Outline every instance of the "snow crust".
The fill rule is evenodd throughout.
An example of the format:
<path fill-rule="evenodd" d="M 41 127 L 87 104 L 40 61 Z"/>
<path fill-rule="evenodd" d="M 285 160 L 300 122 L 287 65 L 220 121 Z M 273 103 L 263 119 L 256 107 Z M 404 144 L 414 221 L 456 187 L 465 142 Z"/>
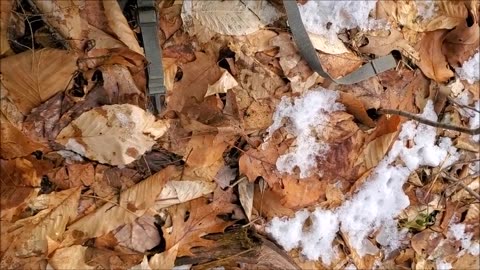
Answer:
<path fill-rule="evenodd" d="M 296 137 L 294 149 L 278 158 L 276 163 L 277 171 L 284 173 L 292 173 L 296 166 L 300 169 L 300 178 L 308 177 L 313 169 L 317 167 L 317 158 L 321 158 L 329 149 L 328 145 L 317 138 L 316 134 L 321 134 L 321 131 L 330 118 L 329 114 L 336 111 L 344 110 L 344 106 L 336 101 L 339 96 L 337 92 L 325 89 L 320 87 L 313 91 L 309 91 L 305 93 L 301 97 L 293 99 L 288 97 L 283 97 L 273 116 L 273 123 L 267 130 L 270 135 L 280 127 L 285 126 L 288 133 Z"/>
<path fill-rule="evenodd" d="M 461 79 L 469 81 L 467 82 L 471 84 L 472 84 L 480 80 L 480 51 L 473 56 L 468 60 L 464 62 L 460 68 L 455 68 L 455 70 L 457 74 Z"/>
<path fill-rule="evenodd" d="M 333 241 L 340 229 L 348 239 L 351 245 L 360 256 L 377 253 L 378 249 L 367 238 L 373 232 L 378 231 L 377 240 L 387 252 L 398 248 L 405 232 L 397 230 L 397 223 L 395 219 L 409 204 L 409 200 L 402 187 L 407 180 L 411 172 L 421 166 L 448 166 L 457 160 L 459 155 L 449 138 L 442 138 L 436 144 L 436 128 L 410 121 L 404 124 L 397 140 L 393 145 L 390 151 L 378 165 L 358 191 L 351 199 L 346 201 L 338 208 L 331 210 L 317 208 L 312 214 L 306 210 L 299 211 L 293 218 L 281 217 L 272 218 L 265 230 L 288 251 L 294 248 L 302 248 L 302 254 L 311 260 L 321 259 L 323 263 L 329 265 L 336 255 L 332 246 Z M 435 121 L 437 120 L 432 101 L 428 101 L 421 117 Z M 308 228 L 304 228 L 304 224 L 308 217 L 312 220 L 312 225 Z M 405 165 L 397 164 L 396 159 L 401 159 Z M 408 141 L 412 145 L 407 146 Z"/>
<path fill-rule="evenodd" d="M 448 270 L 452 269 L 452 265 L 449 263 L 443 260 L 439 259 L 437 259 L 436 262 L 436 269 L 439 270 Z"/>
<path fill-rule="evenodd" d="M 381 26 L 383 23 L 369 18 L 370 12 L 375 9 L 377 0 L 371 1 L 360 0 L 342 1 L 324 1 L 312 0 L 303 5 L 299 5 L 299 10 L 304 24 L 307 31 L 313 33 L 324 36 L 330 39 L 336 38 L 336 34 L 340 32 L 343 29 L 352 29 L 358 27 L 364 30 L 375 29 Z"/>
<path fill-rule="evenodd" d="M 467 252 L 474 256 L 478 256 L 480 253 L 480 243 L 478 242 L 472 242 L 473 233 L 465 233 L 466 225 L 462 223 L 458 223 L 456 224 L 451 224 L 449 227 L 448 235 L 447 236 L 455 239 L 456 240 L 460 241 L 462 249 L 462 252 L 458 254 L 460 256 Z"/>

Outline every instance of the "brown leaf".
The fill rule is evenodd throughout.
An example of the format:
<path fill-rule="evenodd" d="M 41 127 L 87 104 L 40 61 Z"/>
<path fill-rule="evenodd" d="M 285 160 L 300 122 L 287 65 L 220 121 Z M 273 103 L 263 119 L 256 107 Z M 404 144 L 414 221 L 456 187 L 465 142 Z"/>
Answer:
<path fill-rule="evenodd" d="M 354 71 L 360 67 L 363 63 L 362 59 L 361 59 L 352 52 L 348 52 L 340 54 L 336 55 L 332 55 L 323 53 L 318 53 L 319 58 L 321 63 L 324 70 L 328 72 L 332 78 L 339 78 L 344 76 Z"/>
<path fill-rule="evenodd" d="M 12 9 L 14 1 L 12 0 L 8 0 L 4 1 L 1 1 L 0 4 L 0 57 L 3 57 L 5 55 L 13 54 L 12 53 L 8 40 L 8 27 L 10 16 Z"/>
<path fill-rule="evenodd" d="M 470 26 L 469 27 L 466 21 L 464 23 L 460 24 L 454 29 L 445 36 L 444 42 L 442 48 L 442 52 L 446 57 L 450 65 L 454 67 L 459 67 L 474 54 L 478 50 L 480 38 L 480 26 L 478 22 Z"/>
<path fill-rule="evenodd" d="M 420 56 L 420 62 L 417 64 L 424 74 L 429 78 L 434 80 L 438 82 L 442 82 L 446 81 L 454 75 L 453 71 L 449 68 L 446 57 L 442 52 L 442 45 L 445 38 L 447 34 L 447 30 L 437 30 L 426 34 L 417 46 Z"/>
<path fill-rule="evenodd" d="M 59 92 L 67 89 L 71 82 L 71 78 L 77 67 L 76 65 L 77 57 L 74 53 L 62 50 L 52 49 L 40 49 L 42 50 L 29 51 L 6 58 L 0 60 L 0 65 L 2 72 L 2 84 L 6 89 L 10 98 L 24 115 L 28 114 L 31 110 Z"/>
<path fill-rule="evenodd" d="M 168 128 L 168 123 L 162 120 L 156 121 L 154 116 L 138 107 L 128 104 L 121 105 L 106 105 L 86 112 L 72 122 L 60 132 L 56 139 L 57 142 L 63 145 L 68 149 L 76 152 L 89 158 L 113 165 L 123 165 L 131 163 L 144 153 L 151 149 L 156 139 L 162 136 Z"/>
<path fill-rule="evenodd" d="M 159 244 L 161 240 L 157 227 L 155 225 L 155 219 L 153 216 L 146 214 L 134 220 L 132 223 L 119 227 L 116 231 L 114 235 L 120 245 L 124 246 L 132 250 L 142 253 L 146 252 L 148 250 L 153 248 Z"/>
<path fill-rule="evenodd" d="M 166 251 L 178 245 L 178 252 L 177 257 L 182 256 L 194 255 L 190 250 L 192 247 L 205 246 L 211 245 L 211 241 L 201 237 L 211 233 L 222 233 L 226 227 L 232 222 L 224 221 L 217 216 L 221 214 L 229 213 L 234 210 L 234 205 L 218 200 L 208 203 L 207 198 L 199 198 L 192 201 L 178 205 L 169 208 L 169 212 L 172 218 L 172 232 L 163 231 L 166 243 Z"/>
<path fill-rule="evenodd" d="M 94 269 L 94 267 L 87 264 L 86 265 L 85 254 L 88 247 L 79 245 L 72 245 L 74 246 L 62 248 L 57 250 L 49 260 L 49 264 L 55 269 Z"/>
<path fill-rule="evenodd" d="M 103 4 L 105 12 L 105 16 L 108 22 L 109 27 L 111 28 L 120 41 L 121 41 L 129 48 L 133 51 L 142 55 L 144 55 L 143 49 L 140 46 L 136 38 L 135 33 L 131 29 L 117 1 L 104 0 Z"/>
<path fill-rule="evenodd" d="M 172 92 L 169 93 L 168 102 L 168 108 L 180 112 L 192 105 L 203 101 L 209 84 L 212 84 L 218 80 L 221 75 L 221 71 L 214 57 L 197 51 L 195 61 L 181 66 L 183 72 L 183 76 L 181 80 L 175 83 Z"/>
<path fill-rule="evenodd" d="M 418 53 L 404 38 L 401 32 L 397 30 L 392 29 L 387 37 L 381 36 L 375 36 L 367 35 L 368 41 L 368 45 L 359 48 L 359 51 L 363 53 L 374 54 L 378 56 L 384 56 L 388 54 L 394 50 L 398 50 L 404 54 L 408 57 L 417 61 L 420 61 Z"/>
<path fill-rule="evenodd" d="M 108 202 L 89 215 L 83 217 L 70 225 L 66 234 L 66 239 L 63 245 L 69 245 L 75 240 L 91 238 L 97 237 L 105 234 L 122 225 L 131 223 L 138 217 L 143 215 L 147 210 L 154 205 L 155 199 L 160 193 L 166 182 L 178 173 L 174 166 L 170 166 L 121 193 L 118 202 Z"/>
<path fill-rule="evenodd" d="M 351 114 L 358 120 L 369 127 L 375 127 L 375 123 L 373 121 L 368 115 L 366 109 L 364 105 L 361 101 L 357 99 L 351 94 L 343 92 L 340 92 L 340 97 L 339 102 L 343 104 L 346 107 L 346 111 Z"/>

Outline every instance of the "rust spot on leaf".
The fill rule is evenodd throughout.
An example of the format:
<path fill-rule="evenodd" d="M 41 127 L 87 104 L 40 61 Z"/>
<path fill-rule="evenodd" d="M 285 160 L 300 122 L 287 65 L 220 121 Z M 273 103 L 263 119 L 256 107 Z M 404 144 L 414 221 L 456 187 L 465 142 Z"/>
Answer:
<path fill-rule="evenodd" d="M 134 212 L 138 209 L 135 205 L 134 203 L 130 202 L 128 202 L 127 205 L 127 209 L 133 212 Z"/>
<path fill-rule="evenodd" d="M 129 147 L 126 152 L 127 155 L 133 158 L 136 158 L 137 157 L 139 153 L 138 150 L 132 147 Z"/>
<path fill-rule="evenodd" d="M 108 120 L 108 115 L 106 110 L 101 107 L 97 108 L 95 110 L 98 114 L 102 116 L 106 119 Z"/>

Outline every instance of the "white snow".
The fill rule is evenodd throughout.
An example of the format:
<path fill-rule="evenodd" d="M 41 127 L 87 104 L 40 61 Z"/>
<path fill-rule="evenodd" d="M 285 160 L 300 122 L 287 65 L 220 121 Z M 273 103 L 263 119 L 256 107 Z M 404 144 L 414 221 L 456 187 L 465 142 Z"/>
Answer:
<path fill-rule="evenodd" d="M 461 79 L 466 80 L 467 80 L 468 83 L 472 84 L 480 80 L 480 52 L 478 52 L 468 60 L 463 63 L 461 68 L 455 68 L 455 70 L 457 74 Z"/>
<path fill-rule="evenodd" d="M 447 236 L 456 240 L 460 241 L 462 249 L 468 252 L 472 255 L 474 256 L 478 256 L 480 252 L 480 243 L 478 242 L 472 242 L 473 233 L 465 233 L 466 225 L 462 223 L 458 223 L 456 224 L 452 224 L 449 226 L 449 230 Z"/>
<path fill-rule="evenodd" d="M 387 155 L 378 165 L 368 178 L 365 183 L 352 198 L 336 209 L 328 210 L 317 208 L 312 214 L 304 210 L 297 212 L 294 218 L 273 218 L 265 230 L 287 250 L 294 248 L 301 247 L 304 255 L 311 260 L 321 259 L 325 264 L 329 264 L 334 257 L 332 251 L 332 242 L 340 229 L 348 239 L 350 244 L 361 257 L 367 254 L 374 254 L 379 250 L 367 239 L 371 233 L 378 231 L 377 240 L 387 252 L 395 249 L 399 246 L 405 232 L 398 232 L 395 217 L 409 205 L 409 200 L 402 187 L 407 180 L 411 172 L 421 166 L 447 166 L 458 160 L 458 155 L 449 138 L 443 138 L 436 144 L 436 128 L 412 121 L 404 123 L 398 138 Z M 432 102 L 428 101 L 421 117 L 436 121 L 437 116 L 434 111 Z M 312 225 L 308 230 L 302 231 L 303 224 L 310 214 Z M 406 166 L 394 163 L 399 157 Z M 324 221 L 315 221 L 320 218 Z M 313 247 L 318 251 L 312 251 Z"/>
<path fill-rule="evenodd" d="M 432 18 L 435 14 L 437 7 L 436 9 L 435 2 L 432 0 L 416 0 L 415 3 L 416 3 L 418 15 L 419 15 L 424 19 L 428 19 Z"/>
<path fill-rule="evenodd" d="M 452 269 L 452 265 L 450 263 L 446 262 L 445 261 L 441 259 L 438 259 L 434 262 L 436 262 L 436 269 L 439 270 L 448 270 Z"/>
<path fill-rule="evenodd" d="M 370 12 L 375 9 L 377 0 L 373 0 L 327 1 L 314 1 L 312 0 L 303 5 L 299 5 L 299 10 L 304 24 L 307 31 L 313 33 L 324 36 L 330 39 L 330 40 L 336 38 L 336 34 L 340 32 L 343 29 L 352 29 L 358 27 L 364 30 L 375 29 L 386 23 L 384 23 L 369 18 Z"/>
<path fill-rule="evenodd" d="M 344 270 L 357 270 L 356 266 L 354 264 L 350 264 L 346 266 L 345 266 Z"/>
<path fill-rule="evenodd" d="M 283 97 L 273 116 L 273 123 L 267 130 L 270 136 L 278 129 L 285 125 L 287 132 L 297 138 L 292 150 L 278 158 L 276 165 L 278 171 L 284 173 L 292 173 L 296 166 L 300 169 L 300 178 L 308 177 L 317 166 L 317 159 L 321 158 L 329 149 L 329 145 L 321 141 L 321 138 L 317 138 L 316 134 L 320 134 L 325 125 L 329 119 L 329 114 L 336 111 L 344 110 L 344 106 L 336 101 L 339 96 L 337 92 L 321 88 L 304 93 L 301 97 L 293 99 L 287 97 Z"/>
<path fill-rule="evenodd" d="M 85 148 L 82 144 L 78 143 L 74 138 L 70 138 L 67 142 L 65 146 L 68 150 L 71 150 L 83 156 L 85 156 L 86 149 Z"/>

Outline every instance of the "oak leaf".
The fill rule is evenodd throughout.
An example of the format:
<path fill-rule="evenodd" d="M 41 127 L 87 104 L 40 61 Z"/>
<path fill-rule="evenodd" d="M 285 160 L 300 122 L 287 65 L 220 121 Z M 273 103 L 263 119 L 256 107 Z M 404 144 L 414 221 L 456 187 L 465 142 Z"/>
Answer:
<path fill-rule="evenodd" d="M 445 38 L 448 32 L 444 30 L 437 30 L 426 34 L 417 46 L 420 56 L 420 62 L 417 64 L 424 74 L 429 78 L 434 80 L 438 82 L 443 82 L 454 76 L 453 71 L 449 68 L 447 60 L 445 56 L 442 52 L 442 45 Z"/>
<path fill-rule="evenodd" d="M 470 26 L 467 25 L 467 21 L 459 25 L 445 36 L 444 42 L 442 48 L 442 52 L 446 57 L 450 65 L 454 67 L 459 67 L 466 61 L 474 55 L 475 51 L 477 51 L 479 47 L 480 35 L 480 26 L 477 22 Z"/>

